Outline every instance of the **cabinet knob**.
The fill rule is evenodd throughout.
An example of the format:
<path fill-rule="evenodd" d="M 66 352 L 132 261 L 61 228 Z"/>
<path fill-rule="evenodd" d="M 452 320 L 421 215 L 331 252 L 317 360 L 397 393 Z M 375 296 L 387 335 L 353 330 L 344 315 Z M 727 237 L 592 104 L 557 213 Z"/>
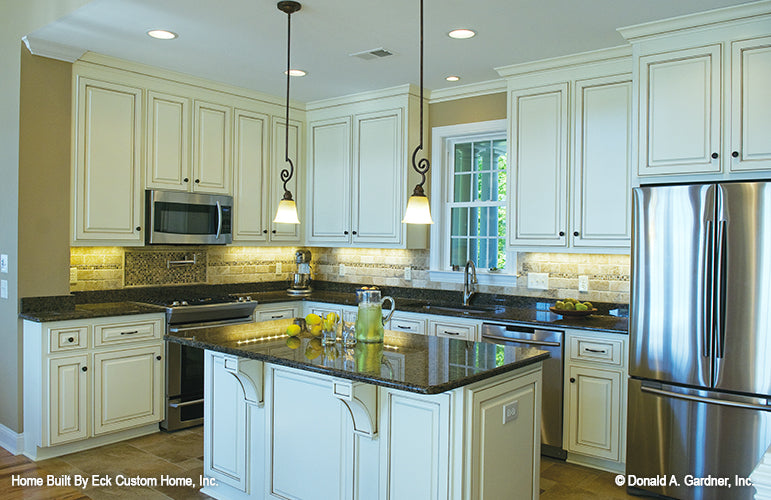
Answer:
<path fill-rule="evenodd" d="M 189 182 L 189 178 L 185 177 L 187 178 L 185 178 L 182 180 L 186 183 Z"/>
<path fill-rule="evenodd" d="M 355 235 L 357 234 L 357 231 L 352 231 L 352 234 Z"/>
<path fill-rule="evenodd" d="M 136 229 L 136 231 L 141 231 L 141 226 L 138 226 L 134 229 Z"/>
<path fill-rule="evenodd" d="M 273 229 L 275 230 L 272 230 L 272 233 L 275 234 L 277 233 L 277 230 Z"/>
<path fill-rule="evenodd" d="M 201 182 L 200 181 L 199 179 L 195 179 L 195 183 L 197 184 Z"/>
<path fill-rule="evenodd" d="M 571 383 L 575 383 L 575 378 L 572 377 L 569 379 Z"/>
<path fill-rule="evenodd" d="M 157 357 L 156 355 L 156 359 L 160 361 L 162 358 L 161 354 L 160 356 L 159 354 Z"/>
<path fill-rule="evenodd" d="M 717 159 L 719 156 L 720 155 L 716 152 L 715 152 L 710 156 L 714 159 Z"/>
<path fill-rule="evenodd" d="M 563 236 L 565 235 L 564 231 L 560 231 L 559 234 L 559 236 Z"/>
<path fill-rule="evenodd" d="M 579 232 L 578 231 L 574 231 L 573 234 L 573 236 L 577 237 L 579 236 Z"/>
<path fill-rule="evenodd" d="M 88 370 L 87 366 L 84 366 L 80 369 L 84 372 L 86 372 Z"/>
<path fill-rule="evenodd" d="M 68 340 L 69 343 L 73 343 L 74 342 L 74 338 L 73 337 L 69 337 Z"/>
<path fill-rule="evenodd" d="M 731 155 L 733 158 L 737 158 L 739 156 L 739 152 L 737 151 L 733 151 Z"/>
<path fill-rule="evenodd" d="M 350 233 L 348 231 L 344 231 L 344 235 L 348 235 Z"/>
<path fill-rule="evenodd" d="M 264 231 L 263 229 L 263 234 L 267 234 L 268 232 L 268 231 L 266 228 Z"/>

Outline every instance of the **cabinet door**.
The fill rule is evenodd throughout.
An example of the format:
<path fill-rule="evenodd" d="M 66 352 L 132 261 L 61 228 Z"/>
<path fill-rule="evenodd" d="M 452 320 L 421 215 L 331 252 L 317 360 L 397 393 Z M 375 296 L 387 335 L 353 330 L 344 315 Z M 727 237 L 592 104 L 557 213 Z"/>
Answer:
<path fill-rule="evenodd" d="M 231 194 L 231 173 L 232 169 L 231 158 L 231 119 L 232 109 L 228 107 L 202 101 L 195 101 L 194 108 L 194 132 L 193 191 L 198 192 L 222 194 Z"/>
<path fill-rule="evenodd" d="M 266 211 L 268 187 L 269 135 L 269 115 L 236 109 L 235 117 L 234 175 L 235 179 L 234 200 L 234 226 L 233 243 L 266 242 L 268 239 L 268 215 Z"/>
<path fill-rule="evenodd" d="M 299 178 L 299 174 L 304 170 L 299 146 L 302 134 L 301 122 L 290 119 L 289 128 L 289 156 L 294 165 L 295 169 L 292 179 L 288 182 L 287 187 L 291 192 L 297 205 L 298 214 L 301 224 L 293 224 L 273 223 L 278 205 L 284 194 L 283 183 L 281 179 L 281 171 L 289 168 L 289 163 L 285 161 L 286 156 L 285 147 L 286 134 L 285 119 L 273 116 L 272 123 L 272 152 L 269 191 L 270 189 L 269 204 L 267 208 L 267 214 L 271 223 L 270 242 L 286 242 L 299 243 L 301 239 L 301 225 L 307 222 L 302 209 L 303 203 L 301 192 L 302 183 Z"/>
<path fill-rule="evenodd" d="M 88 355 L 49 359 L 49 428 L 48 445 L 56 445 L 89 437 L 87 412 L 88 404 Z"/>
<path fill-rule="evenodd" d="M 141 209 L 143 198 L 141 183 L 141 89 L 78 77 L 77 104 L 76 160 L 73 192 L 75 206 L 74 243 L 113 243 L 121 245 L 139 245 L 143 243 L 141 229 Z"/>
<path fill-rule="evenodd" d="M 720 150 L 721 98 L 721 45 L 710 46 L 639 57 L 639 153 L 638 175 L 721 172 L 721 158 L 713 158 Z"/>
<path fill-rule="evenodd" d="M 163 417 L 162 345 L 147 347 L 94 353 L 94 436 L 160 421 Z"/>
<path fill-rule="evenodd" d="M 757 170 L 771 170 L 771 93 L 771 36 L 757 39 L 734 42 L 731 47 L 731 95 L 730 108 L 731 124 L 730 140 L 726 153 L 730 155 L 730 171 Z"/>
<path fill-rule="evenodd" d="M 189 99 L 148 90 L 147 105 L 146 148 L 147 152 L 146 188 L 188 190 L 190 186 L 190 156 L 189 152 L 190 134 Z"/>
<path fill-rule="evenodd" d="M 403 176 L 405 170 L 403 148 L 404 141 L 402 127 L 403 113 L 401 108 L 387 111 L 355 116 L 354 128 L 353 194 L 352 199 L 353 223 L 352 240 L 354 244 L 385 244 L 396 245 L 401 243 L 404 183 Z"/>
<path fill-rule="evenodd" d="M 561 83 L 530 89 L 512 91 L 510 95 L 511 115 L 511 127 L 510 154 L 512 158 L 510 170 L 513 184 L 508 191 L 514 194 L 509 197 L 511 206 L 509 241 L 510 246 L 553 246 L 564 247 L 567 243 L 566 202 L 568 127 L 568 83 Z"/>
<path fill-rule="evenodd" d="M 575 86 L 574 147 L 571 182 L 573 206 L 571 221 L 571 241 L 573 247 L 629 247 L 631 235 L 631 89 L 631 75 L 626 76 L 578 81 Z"/>
<path fill-rule="evenodd" d="M 310 205 L 307 212 L 309 227 L 308 242 L 317 243 L 349 243 L 351 236 L 351 164 L 350 160 L 351 138 L 351 120 L 349 116 L 339 119 L 314 122 L 309 125 L 309 147 L 310 153 L 308 195 Z"/>
<path fill-rule="evenodd" d="M 619 432 L 621 420 L 621 372 L 576 366 L 571 366 L 568 373 L 569 379 L 569 422 L 567 447 L 569 451 L 611 460 L 620 460 L 620 449 Z"/>

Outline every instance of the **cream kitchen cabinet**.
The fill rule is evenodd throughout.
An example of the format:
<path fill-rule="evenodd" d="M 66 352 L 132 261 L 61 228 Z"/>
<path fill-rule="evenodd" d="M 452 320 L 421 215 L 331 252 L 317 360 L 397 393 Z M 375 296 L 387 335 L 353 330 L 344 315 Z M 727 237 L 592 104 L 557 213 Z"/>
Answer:
<path fill-rule="evenodd" d="M 191 173 L 191 143 L 190 114 L 191 100 L 186 97 L 150 90 L 147 94 L 146 143 L 147 158 L 145 182 L 146 188 L 186 190 L 191 189 L 190 177 Z"/>
<path fill-rule="evenodd" d="M 72 183 L 72 245 L 102 245 L 135 246 L 143 244 L 142 222 L 142 205 L 143 195 L 141 179 L 142 123 L 142 88 L 90 78 L 75 74 L 74 81 L 73 131 L 74 137 Z"/>
<path fill-rule="evenodd" d="M 508 246 L 518 251 L 566 248 L 613 252 L 626 251 L 630 245 L 632 136 L 631 131 L 631 57 L 628 49 L 620 48 L 561 58 L 545 63 L 519 65 L 499 69 L 500 74 L 508 77 L 509 99 L 509 169 L 510 173 Z"/>
<path fill-rule="evenodd" d="M 264 243 L 269 241 L 270 211 L 268 204 L 269 197 L 258 195 L 269 191 L 269 172 L 270 146 L 269 141 L 271 126 L 270 115 L 236 108 L 234 115 L 234 213 L 233 244 L 242 244 Z"/>
<path fill-rule="evenodd" d="M 196 192 L 203 192 L 219 194 L 231 194 L 232 161 L 231 157 L 232 107 L 196 99 L 193 104 L 193 151 L 192 190 Z"/>
<path fill-rule="evenodd" d="M 564 421 L 563 446 L 568 452 L 568 461 L 575 462 L 619 472 L 624 471 L 626 422 L 627 336 L 622 334 L 572 330 L 567 330 L 566 335 L 566 353 L 564 407 Z"/>
<path fill-rule="evenodd" d="M 163 342 L 164 314 L 144 314 L 138 315 L 40 323 L 24 320 L 23 372 L 24 388 L 24 454 L 35 460 L 43 459 L 94 447 L 157 431 L 157 425 L 163 418 L 164 379 Z"/>
<path fill-rule="evenodd" d="M 283 198 L 284 192 L 281 171 L 289 168 L 289 163 L 285 161 L 286 157 L 286 130 L 285 119 L 273 116 L 271 123 L 272 131 L 271 135 L 272 151 L 269 175 L 269 203 L 267 215 L 270 221 L 270 231 L 268 235 L 271 242 L 290 243 L 300 243 L 302 239 L 302 229 L 305 225 L 303 207 L 304 206 L 302 177 L 304 170 L 304 160 L 301 147 L 303 139 L 303 125 L 301 121 L 289 119 L 289 157 L 292 161 L 295 169 L 292 179 L 288 182 L 287 187 L 291 192 L 296 203 L 301 224 L 293 224 L 273 223 L 279 201 Z"/>

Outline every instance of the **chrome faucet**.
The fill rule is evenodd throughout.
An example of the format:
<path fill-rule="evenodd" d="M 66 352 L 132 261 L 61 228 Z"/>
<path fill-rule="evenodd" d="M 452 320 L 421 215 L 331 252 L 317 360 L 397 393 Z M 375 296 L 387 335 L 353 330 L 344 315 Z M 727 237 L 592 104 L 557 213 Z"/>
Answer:
<path fill-rule="evenodd" d="M 469 306 L 469 302 L 471 298 L 476 291 L 476 286 L 478 282 L 476 274 L 476 270 L 474 262 L 469 259 L 465 265 L 464 274 L 463 303 L 464 306 Z M 469 279 L 469 269 L 471 269 L 471 279 Z"/>

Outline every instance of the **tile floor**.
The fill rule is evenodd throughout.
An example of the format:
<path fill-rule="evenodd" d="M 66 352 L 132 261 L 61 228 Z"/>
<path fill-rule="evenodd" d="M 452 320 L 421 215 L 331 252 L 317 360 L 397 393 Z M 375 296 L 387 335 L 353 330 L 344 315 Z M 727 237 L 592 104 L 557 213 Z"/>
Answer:
<path fill-rule="evenodd" d="M 171 433 L 158 433 L 119 443 L 34 463 L 22 455 L 14 456 L 0 448 L 0 499 L 6 500 L 27 499 L 60 499 L 64 500 L 133 498 L 186 500 L 191 499 L 210 498 L 193 488 L 160 486 L 150 487 L 96 487 L 89 485 L 85 490 L 71 486 L 47 487 L 15 487 L 11 485 L 11 476 L 17 474 L 28 478 L 79 474 L 83 476 L 121 474 L 126 477 L 159 477 L 162 473 L 174 477 L 191 477 L 196 485 L 203 472 L 203 442 L 202 427 Z M 542 457 L 541 468 L 541 496 L 542 500 L 557 499 L 600 499 L 615 500 L 637 498 L 626 495 L 625 489 L 615 486 L 613 474 Z"/>

